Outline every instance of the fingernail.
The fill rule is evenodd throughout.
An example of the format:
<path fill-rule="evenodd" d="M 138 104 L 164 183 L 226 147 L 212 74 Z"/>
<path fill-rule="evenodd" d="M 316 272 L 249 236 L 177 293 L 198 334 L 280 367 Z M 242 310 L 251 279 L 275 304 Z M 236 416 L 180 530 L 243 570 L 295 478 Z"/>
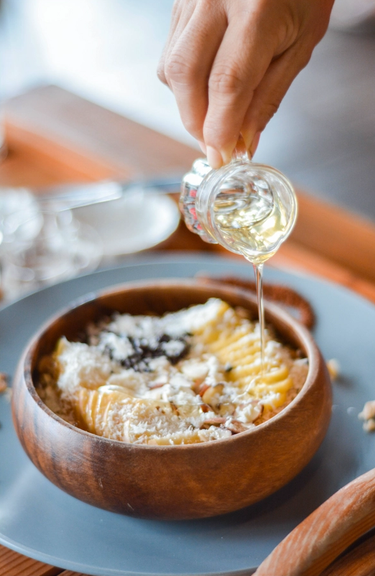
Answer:
<path fill-rule="evenodd" d="M 207 149 L 205 143 L 202 141 L 198 141 L 198 143 L 202 151 L 206 156 L 207 153 Z"/>
<path fill-rule="evenodd" d="M 228 151 L 224 151 L 222 154 L 223 162 L 225 164 L 229 164 L 232 159 L 232 157 L 233 151 L 229 152 Z"/>
<path fill-rule="evenodd" d="M 223 160 L 221 154 L 215 149 L 213 147 L 207 146 L 207 152 L 206 150 L 207 158 L 208 162 L 213 169 L 217 169 L 221 167 L 223 164 Z"/>
<path fill-rule="evenodd" d="M 259 132 L 256 133 L 253 139 L 252 143 L 250 147 L 250 153 L 251 157 L 253 157 L 257 149 L 259 142 L 261 134 L 260 130 Z"/>

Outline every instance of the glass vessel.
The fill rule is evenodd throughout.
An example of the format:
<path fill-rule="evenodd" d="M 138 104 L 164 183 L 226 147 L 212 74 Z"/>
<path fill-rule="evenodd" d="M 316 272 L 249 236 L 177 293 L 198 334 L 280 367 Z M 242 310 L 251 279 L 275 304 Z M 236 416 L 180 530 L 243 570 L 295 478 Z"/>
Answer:
<path fill-rule="evenodd" d="M 236 150 L 231 163 L 217 170 L 212 170 L 206 159 L 199 159 L 195 161 L 191 170 L 183 179 L 180 200 L 180 208 L 187 226 L 193 232 L 198 234 L 207 242 L 220 244 L 232 252 L 239 253 L 255 265 L 261 264 L 273 255 L 292 230 L 297 216 L 297 202 L 293 186 L 282 173 L 272 167 L 252 162 L 246 153 Z"/>

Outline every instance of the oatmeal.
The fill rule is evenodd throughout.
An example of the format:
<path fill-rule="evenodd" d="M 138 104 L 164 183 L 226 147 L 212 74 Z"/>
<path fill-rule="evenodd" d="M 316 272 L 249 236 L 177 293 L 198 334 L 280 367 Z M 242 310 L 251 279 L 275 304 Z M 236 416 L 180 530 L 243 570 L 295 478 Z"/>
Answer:
<path fill-rule="evenodd" d="M 220 299 L 212 298 L 204 304 L 159 317 L 118 314 L 109 320 L 88 327 L 86 342 L 70 342 L 64 338 L 60 339 L 52 356 L 42 358 L 39 366 L 40 378 L 38 392 L 49 408 L 69 422 L 92 433 L 117 440 L 139 444 L 175 445 L 210 441 L 226 438 L 249 429 L 275 415 L 293 399 L 302 387 L 307 375 L 308 363 L 298 352 L 277 341 L 268 327 L 266 331 L 264 356 L 265 368 L 262 374 L 260 351 L 259 325 L 248 318 L 242 309 L 234 309 Z"/>

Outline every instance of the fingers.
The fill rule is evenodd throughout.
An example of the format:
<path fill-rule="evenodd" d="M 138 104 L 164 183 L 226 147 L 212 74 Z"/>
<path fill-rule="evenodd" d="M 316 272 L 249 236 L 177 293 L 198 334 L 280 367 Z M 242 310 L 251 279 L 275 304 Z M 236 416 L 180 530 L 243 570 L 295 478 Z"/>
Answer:
<path fill-rule="evenodd" d="M 187 14 L 181 16 L 171 39 L 162 64 L 164 77 L 172 90 L 176 99 L 182 121 L 186 129 L 199 141 L 203 141 L 203 126 L 208 106 L 208 80 L 213 62 L 225 32 L 227 24 L 224 12 L 219 10 L 211 12 L 203 9 L 204 3 L 196 4 L 195 9 L 184 26 Z"/>
<path fill-rule="evenodd" d="M 258 131 L 252 140 L 252 142 L 248 148 L 249 152 L 250 158 L 254 158 L 253 157 L 258 147 L 261 135 L 261 131 Z"/>
<path fill-rule="evenodd" d="M 212 167 L 217 168 L 231 160 L 232 154 L 241 132 L 251 155 L 255 152 L 261 132 L 275 112 L 294 78 L 307 63 L 314 47 L 324 33 L 329 17 L 332 0 L 175 0 L 169 37 L 159 67 L 159 78 L 169 86 L 174 93 L 183 123 L 188 131 L 197 138 Z"/>
<path fill-rule="evenodd" d="M 193 7 L 190 5 L 190 9 L 183 10 L 181 1 L 175 0 L 172 11 L 171 22 L 167 40 L 160 58 L 157 71 L 158 78 L 165 84 L 168 85 L 167 79 L 165 75 L 165 64 L 168 53 L 178 37 L 177 28 L 182 29 L 183 30 L 187 23 L 193 11 Z M 186 17 L 182 17 L 184 13 Z"/>
<path fill-rule="evenodd" d="M 235 18 L 231 20 L 217 54 L 210 73 L 208 92 L 209 105 L 204 124 L 204 141 L 207 146 L 207 155 L 210 165 L 215 168 L 219 168 L 223 163 L 229 162 L 236 144 L 254 93 L 270 65 L 275 49 L 272 39 L 264 33 L 263 28 L 256 25 L 242 14 L 242 18 Z M 250 15 L 253 20 L 255 15 Z"/>
<path fill-rule="evenodd" d="M 298 74 L 308 63 L 315 46 L 322 38 L 327 28 L 333 0 L 318 0 L 312 3 L 307 2 L 301 3 L 307 10 L 304 15 L 304 21 L 300 23 L 295 41 L 276 58 L 272 61 L 266 73 L 256 89 L 252 100 L 246 113 L 241 132 L 251 155 L 255 153 L 259 140 L 259 136 L 277 110 L 290 85 Z"/>

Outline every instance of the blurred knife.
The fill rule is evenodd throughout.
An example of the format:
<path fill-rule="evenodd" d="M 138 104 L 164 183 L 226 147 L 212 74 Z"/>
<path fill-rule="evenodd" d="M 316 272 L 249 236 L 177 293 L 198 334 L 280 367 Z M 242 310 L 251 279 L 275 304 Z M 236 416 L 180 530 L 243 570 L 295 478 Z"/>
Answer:
<path fill-rule="evenodd" d="M 49 188 L 44 188 L 36 193 L 38 202 L 45 204 L 54 203 L 61 204 L 60 210 L 72 209 L 115 200 L 122 198 L 126 193 L 137 188 L 153 191 L 157 193 L 179 193 L 182 177 L 177 175 L 169 177 L 130 181 L 124 183 L 113 181 L 103 181 L 84 184 L 71 184 L 54 186 Z"/>

